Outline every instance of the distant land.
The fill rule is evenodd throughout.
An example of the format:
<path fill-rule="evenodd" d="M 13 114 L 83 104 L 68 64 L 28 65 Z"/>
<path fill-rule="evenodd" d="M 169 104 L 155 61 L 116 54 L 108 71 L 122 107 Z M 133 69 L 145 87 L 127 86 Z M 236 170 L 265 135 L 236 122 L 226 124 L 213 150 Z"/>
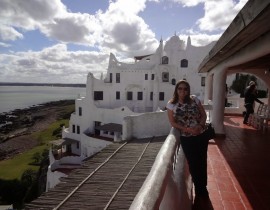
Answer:
<path fill-rule="evenodd" d="M 47 86 L 64 87 L 86 87 L 86 84 L 71 84 L 55 83 L 23 83 L 7 82 L 0 82 L 0 86 Z"/>

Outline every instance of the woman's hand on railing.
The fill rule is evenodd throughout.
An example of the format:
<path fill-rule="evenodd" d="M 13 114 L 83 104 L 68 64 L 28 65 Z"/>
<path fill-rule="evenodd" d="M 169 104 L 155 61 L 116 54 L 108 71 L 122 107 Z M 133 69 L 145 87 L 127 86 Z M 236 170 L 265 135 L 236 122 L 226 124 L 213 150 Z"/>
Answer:
<path fill-rule="evenodd" d="M 194 127 L 190 127 L 186 128 L 186 133 L 188 133 L 194 136 L 199 135 L 202 131 L 203 130 L 201 125 L 197 125 Z"/>

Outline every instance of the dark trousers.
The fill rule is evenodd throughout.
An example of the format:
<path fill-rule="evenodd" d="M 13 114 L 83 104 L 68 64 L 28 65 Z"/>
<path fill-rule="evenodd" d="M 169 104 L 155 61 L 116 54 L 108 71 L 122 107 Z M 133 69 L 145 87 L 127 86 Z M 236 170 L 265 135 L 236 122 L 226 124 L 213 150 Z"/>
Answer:
<path fill-rule="evenodd" d="M 189 170 L 195 187 L 195 190 L 196 194 L 206 190 L 207 182 L 207 158 L 208 140 L 202 139 L 200 135 L 199 136 L 195 136 L 187 137 L 181 136 L 180 141 L 181 141 L 181 145 L 189 166 Z"/>
<path fill-rule="evenodd" d="M 249 115 L 254 113 L 253 104 L 247 104 L 245 105 L 246 111 L 244 118 L 244 123 L 247 123 L 248 121 Z"/>

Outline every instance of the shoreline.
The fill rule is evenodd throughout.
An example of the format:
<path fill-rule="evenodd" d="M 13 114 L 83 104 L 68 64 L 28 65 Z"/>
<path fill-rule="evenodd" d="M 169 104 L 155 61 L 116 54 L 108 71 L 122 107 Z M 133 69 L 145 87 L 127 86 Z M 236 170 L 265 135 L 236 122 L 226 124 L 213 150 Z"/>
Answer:
<path fill-rule="evenodd" d="M 31 139 L 31 134 L 34 132 L 40 131 L 45 129 L 51 124 L 56 121 L 60 118 L 67 117 L 71 115 L 68 113 L 62 113 L 63 108 L 66 106 L 74 105 L 76 100 L 58 100 L 32 106 L 22 109 L 16 109 L 9 112 L 3 113 L 0 114 L 0 124 L 5 121 L 9 121 L 13 123 L 0 127 L 0 161 L 10 158 L 17 154 L 27 150 L 33 148 L 37 143 L 35 139 Z"/>
<path fill-rule="evenodd" d="M 14 82 L 0 82 L 0 86 L 47 86 L 64 87 L 86 87 L 86 84 L 80 83 L 73 83 L 75 84 L 69 83 L 30 83 Z"/>
<path fill-rule="evenodd" d="M 53 106 L 61 106 L 73 104 L 76 100 L 59 100 L 57 101 L 52 101 L 35 105 L 20 109 L 16 109 L 6 112 L 4 112 L 0 113 L 0 126 L 1 124 L 0 128 L 0 143 L 1 141 L 1 135 L 9 133 L 17 129 L 19 129 L 23 127 L 29 127 L 34 124 L 36 120 L 43 117 L 43 115 L 38 113 L 40 111 Z"/>
<path fill-rule="evenodd" d="M 36 106 L 42 104 L 54 101 L 65 100 L 75 100 L 81 97 L 84 97 L 86 93 L 85 87 L 71 87 L 49 86 L 4 86 L 0 88 L 0 114 L 2 115 L 13 111 L 18 109 L 23 110 L 21 109 L 26 109 L 32 106 Z"/>

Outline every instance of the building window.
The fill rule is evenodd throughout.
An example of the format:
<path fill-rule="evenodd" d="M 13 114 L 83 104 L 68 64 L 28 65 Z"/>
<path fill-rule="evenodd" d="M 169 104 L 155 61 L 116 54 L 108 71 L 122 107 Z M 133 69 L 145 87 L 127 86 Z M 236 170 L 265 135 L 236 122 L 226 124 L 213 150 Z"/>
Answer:
<path fill-rule="evenodd" d="M 159 92 L 159 101 L 164 101 L 164 92 Z"/>
<path fill-rule="evenodd" d="M 120 100 L 120 91 L 116 91 L 116 100 Z"/>
<path fill-rule="evenodd" d="M 143 100 L 143 92 L 138 92 L 137 99 L 138 100 Z"/>
<path fill-rule="evenodd" d="M 155 74 L 152 74 L 151 77 L 152 80 L 154 80 L 155 76 Z"/>
<path fill-rule="evenodd" d="M 78 141 L 76 145 L 77 149 L 79 149 L 79 143 Z"/>
<path fill-rule="evenodd" d="M 116 83 L 120 83 L 120 73 L 116 73 Z"/>
<path fill-rule="evenodd" d="M 182 58 L 180 67 L 184 67 L 184 68 L 188 67 L 188 60 L 187 59 L 183 59 Z"/>
<path fill-rule="evenodd" d="M 204 88 L 205 84 L 205 77 L 201 77 L 201 86 L 203 86 Z"/>
<path fill-rule="evenodd" d="M 96 127 L 101 125 L 101 122 L 97 121 L 94 121 L 94 126 Z"/>
<path fill-rule="evenodd" d="M 77 125 L 77 134 L 80 134 L 80 126 Z"/>
<path fill-rule="evenodd" d="M 150 101 L 153 101 L 153 92 L 150 92 Z"/>
<path fill-rule="evenodd" d="M 145 74 L 145 80 L 148 80 L 148 74 Z"/>
<path fill-rule="evenodd" d="M 172 85 L 175 85 L 176 84 L 176 80 L 174 79 L 172 79 Z"/>
<path fill-rule="evenodd" d="M 168 64 L 169 60 L 170 59 L 166 56 L 163 56 L 162 59 L 162 64 Z"/>
<path fill-rule="evenodd" d="M 112 83 L 113 78 L 113 74 L 111 72 L 110 74 L 110 83 Z"/>
<path fill-rule="evenodd" d="M 103 91 L 94 91 L 94 100 L 103 100 Z"/>
<path fill-rule="evenodd" d="M 163 72 L 162 75 L 162 81 L 165 82 L 169 82 L 169 73 L 167 72 Z"/>
<path fill-rule="evenodd" d="M 82 116 L 82 107 L 79 107 L 79 116 Z"/>
<path fill-rule="evenodd" d="M 72 125 L 72 133 L 75 133 L 75 125 Z"/>
<path fill-rule="evenodd" d="M 127 94 L 127 100 L 132 100 L 132 92 L 128 91 Z"/>

